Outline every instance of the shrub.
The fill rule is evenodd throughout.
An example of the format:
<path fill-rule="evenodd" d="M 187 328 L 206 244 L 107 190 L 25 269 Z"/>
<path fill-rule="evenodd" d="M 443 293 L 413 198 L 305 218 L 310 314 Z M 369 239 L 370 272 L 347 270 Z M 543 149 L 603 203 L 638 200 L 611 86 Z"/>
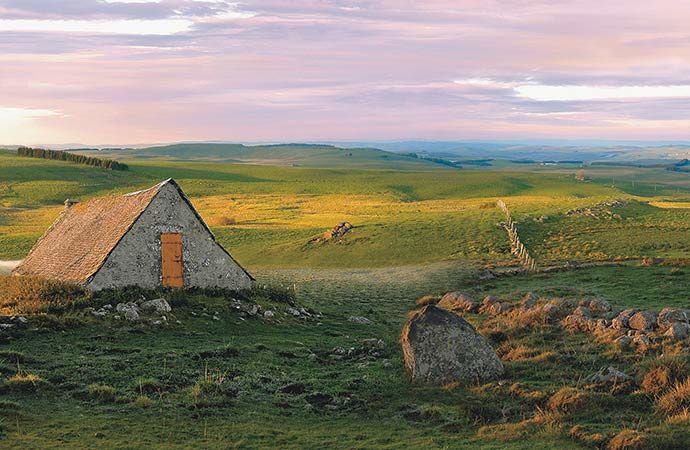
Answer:
<path fill-rule="evenodd" d="M 90 298 L 90 294 L 83 288 L 77 285 L 54 280 L 50 280 L 38 277 L 20 277 L 11 276 L 7 277 L 0 277 L 0 314 L 13 315 L 63 312 L 85 304 Z"/>
<path fill-rule="evenodd" d="M 7 379 L 5 385 L 10 391 L 27 393 L 30 392 L 36 392 L 41 389 L 48 386 L 48 382 L 39 376 L 35 374 L 24 372 L 18 372 L 18 373 Z"/>
<path fill-rule="evenodd" d="M 675 416 L 687 412 L 688 408 L 690 408 L 690 378 L 689 378 L 681 382 L 677 382 L 666 392 L 656 400 L 656 405 L 659 411 L 668 416 Z"/>
<path fill-rule="evenodd" d="M 649 444 L 643 433 L 630 429 L 624 429 L 615 436 L 609 443 L 607 448 L 610 450 L 642 450 L 648 448 Z"/>
<path fill-rule="evenodd" d="M 111 403 L 116 401 L 116 389 L 109 385 L 97 383 L 96 384 L 92 384 L 87 387 L 88 392 L 90 397 L 101 402 L 107 403 Z"/>

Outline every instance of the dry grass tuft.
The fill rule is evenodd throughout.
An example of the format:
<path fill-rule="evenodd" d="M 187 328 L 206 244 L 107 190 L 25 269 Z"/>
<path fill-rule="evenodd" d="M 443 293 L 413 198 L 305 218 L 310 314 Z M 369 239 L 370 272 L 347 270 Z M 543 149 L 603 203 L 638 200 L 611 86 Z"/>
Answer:
<path fill-rule="evenodd" d="M 647 393 L 658 396 L 671 388 L 674 383 L 679 380 L 688 377 L 690 373 L 687 360 L 683 357 L 666 357 L 657 359 L 651 364 L 649 369 L 644 375 L 641 384 L 642 390 Z"/>
<path fill-rule="evenodd" d="M 83 288 L 73 284 L 36 277 L 0 276 L 0 314 L 11 315 L 36 314 L 61 311 L 81 303 L 85 303 L 90 298 L 90 294 Z"/>
<path fill-rule="evenodd" d="M 656 400 L 656 406 L 659 411 L 668 417 L 687 413 L 688 408 L 690 408 L 690 378 L 689 378 L 681 382 L 677 382 L 667 391 Z"/>
<path fill-rule="evenodd" d="M 550 398 L 547 403 L 548 409 L 553 412 L 565 413 L 565 414 L 573 412 L 581 407 L 586 403 L 587 397 L 584 392 L 572 387 L 563 387 L 553 395 Z"/>
<path fill-rule="evenodd" d="M 416 303 L 418 306 L 435 305 L 439 302 L 440 298 L 439 296 L 433 295 L 425 295 L 416 300 Z"/>
<path fill-rule="evenodd" d="M 48 382 L 46 381 L 38 375 L 25 372 L 19 372 L 6 380 L 5 384 L 10 391 L 17 392 L 35 392 L 40 389 L 48 386 Z"/>
<path fill-rule="evenodd" d="M 635 430 L 629 429 L 625 429 L 620 432 L 611 440 L 607 446 L 608 450 L 643 450 L 649 448 L 649 443 L 644 434 Z"/>
<path fill-rule="evenodd" d="M 601 433 L 588 433 L 585 428 L 579 425 L 576 425 L 571 428 L 569 432 L 570 437 L 574 440 L 587 446 L 600 448 L 607 438 Z"/>

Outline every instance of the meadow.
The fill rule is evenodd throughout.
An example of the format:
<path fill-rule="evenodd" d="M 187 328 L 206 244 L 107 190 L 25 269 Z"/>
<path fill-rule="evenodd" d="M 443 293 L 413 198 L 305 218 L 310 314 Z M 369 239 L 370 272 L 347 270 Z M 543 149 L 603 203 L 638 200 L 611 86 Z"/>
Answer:
<path fill-rule="evenodd" d="M 0 372 L 6 380 L 0 392 L 2 446 L 17 448 L 440 448 L 493 449 L 602 448 L 623 429 L 639 430 L 648 440 L 643 448 L 681 448 L 688 439 L 687 422 L 672 422 L 655 409 L 655 396 L 646 392 L 589 392 L 576 410 L 551 408 L 548 401 L 566 386 L 584 391 L 582 379 L 609 364 L 642 379 L 656 362 L 659 355 L 617 351 L 591 337 L 548 327 L 529 329 L 505 327 L 500 335 L 482 316 L 467 316 L 501 351 L 508 372 L 502 381 L 479 386 L 424 387 L 407 384 L 398 341 L 400 330 L 417 298 L 461 289 L 479 298 L 490 293 L 514 301 L 531 291 L 547 298 L 603 298 L 620 307 L 690 306 L 686 290 L 690 277 L 687 263 L 690 186 L 685 174 L 645 168 L 586 168 L 587 181 L 576 181 L 574 167 L 502 164 L 488 169 L 452 169 L 431 166 L 399 167 L 396 162 L 372 167 L 300 167 L 154 159 L 128 159 L 129 172 L 115 172 L 61 162 L 20 158 L 0 151 L 0 259 L 20 259 L 60 212 L 65 197 L 82 199 L 146 188 L 166 178 L 176 178 L 224 246 L 265 285 L 291 288 L 300 306 L 324 314 L 317 321 L 280 314 L 273 320 L 245 316 L 232 307 L 232 300 L 218 294 L 143 293 L 150 298 L 162 294 L 174 304 L 168 327 L 93 318 L 78 308 L 31 318 L 28 327 L 11 332 L 0 344 Z M 522 238 L 542 267 L 573 261 L 607 264 L 555 272 L 499 276 L 515 265 L 505 231 L 496 224 L 505 218 L 494 203 L 503 198 L 518 222 Z M 344 219 L 356 225 L 342 241 L 313 246 L 307 242 Z M 95 306 L 122 301 L 128 293 L 111 293 L 92 301 Z M 362 352 L 368 338 L 384 342 L 376 354 Z M 282 311 L 270 298 L 253 298 L 256 303 Z M 350 316 L 365 316 L 372 324 L 352 323 Z M 482 276 L 488 268 L 500 275 L 490 279 Z M 641 264 L 642 258 L 656 258 L 655 264 Z"/>

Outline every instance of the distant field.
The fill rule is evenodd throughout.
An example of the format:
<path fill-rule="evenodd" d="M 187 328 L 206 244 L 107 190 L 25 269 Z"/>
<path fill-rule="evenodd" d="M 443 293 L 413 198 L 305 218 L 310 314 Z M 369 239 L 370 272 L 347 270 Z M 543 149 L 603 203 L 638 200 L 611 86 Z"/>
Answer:
<path fill-rule="evenodd" d="M 224 245 L 248 267 L 372 267 L 424 263 L 447 260 L 460 260 L 472 263 L 507 264 L 512 262 L 505 232 L 495 225 L 504 217 L 494 206 L 498 197 L 505 200 L 519 224 L 523 240 L 542 265 L 571 260 L 638 259 L 646 256 L 683 258 L 690 254 L 690 209 L 682 206 L 690 197 L 690 176 L 657 169 L 623 168 L 586 168 L 587 183 L 574 180 L 575 167 L 508 165 L 496 170 L 428 168 L 417 170 L 315 168 L 156 160 L 128 160 L 129 172 L 110 171 L 61 162 L 21 158 L 0 151 L 0 259 L 21 259 L 60 211 L 65 198 L 87 199 L 96 196 L 143 189 L 171 176 L 178 180 Z M 346 219 L 357 227 L 342 242 L 309 247 L 306 241 Z M 587 207 L 615 199 L 626 199 L 626 206 L 609 210 L 620 218 L 595 218 L 584 214 L 564 215 L 571 209 Z M 607 181 L 610 176 L 617 180 L 615 189 Z"/>

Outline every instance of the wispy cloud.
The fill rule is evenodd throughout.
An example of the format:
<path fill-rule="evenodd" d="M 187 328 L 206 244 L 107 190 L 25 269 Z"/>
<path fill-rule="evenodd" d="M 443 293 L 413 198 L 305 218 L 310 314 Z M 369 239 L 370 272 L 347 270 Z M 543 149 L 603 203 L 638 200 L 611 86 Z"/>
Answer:
<path fill-rule="evenodd" d="M 5 112 L 0 120 L 21 120 L 23 127 L 2 127 L 4 139 L 17 140 L 21 135 L 37 142 L 56 141 L 114 142 L 126 135 L 128 141 L 160 141 L 182 139 L 296 140 L 308 139 L 491 138 L 565 136 L 688 138 L 685 124 L 690 120 L 690 4 L 668 0 L 595 2 L 591 0 L 480 1 L 322 0 L 0 0 L 0 60 L 4 66 L 22 69 L 0 71 L 0 96 Z"/>

